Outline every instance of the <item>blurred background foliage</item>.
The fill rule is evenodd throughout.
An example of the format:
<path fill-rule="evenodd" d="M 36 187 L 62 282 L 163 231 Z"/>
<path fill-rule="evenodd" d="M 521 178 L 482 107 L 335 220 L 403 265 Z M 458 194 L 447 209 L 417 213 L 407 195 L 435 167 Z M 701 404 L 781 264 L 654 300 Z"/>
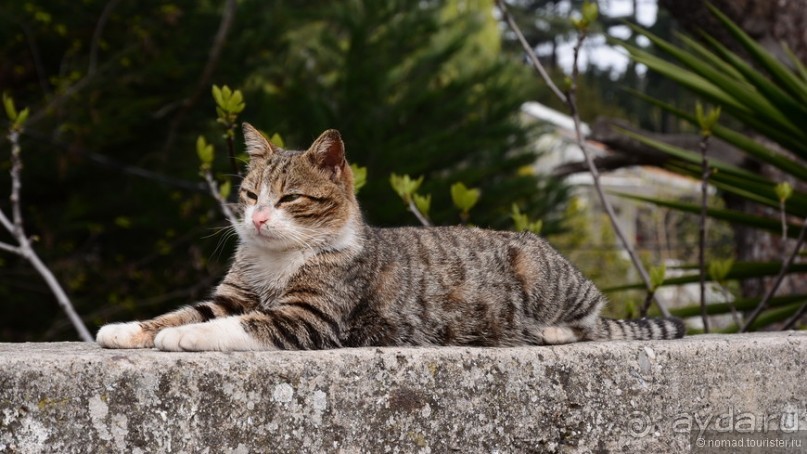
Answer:
<path fill-rule="evenodd" d="M 542 125 L 523 121 L 520 104 L 531 99 L 565 111 L 525 63 L 522 51 L 497 20 L 492 0 L 403 1 L 245 0 L 209 1 L 21 0 L 0 3 L 0 90 L 12 94 L 18 106 L 32 109 L 21 143 L 24 158 L 23 203 L 28 231 L 37 236 L 36 248 L 63 284 L 91 329 L 107 322 L 149 317 L 205 296 L 226 270 L 234 242 L 221 234 L 224 221 L 198 174 L 197 137 L 203 135 L 217 148 L 213 169 L 221 179 L 231 172 L 210 89 L 213 83 L 241 89 L 247 106 L 239 118 L 282 138 L 288 148 L 304 148 L 326 128 L 339 128 L 345 141 L 349 161 L 367 168 L 367 182 L 358 195 L 367 220 L 376 225 L 417 224 L 390 186 L 390 173 L 424 178 L 420 193 L 432 195 L 430 217 L 437 225 L 460 222 L 449 188 L 455 181 L 482 190 L 470 222 L 485 227 L 512 228 L 513 205 L 531 220 L 541 220 L 541 230 L 601 286 L 625 283 L 629 265 L 611 246 L 611 233 L 581 216 L 579 202 L 561 180 L 529 169 L 537 158 L 533 142 Z M 599 116 L 622 118 L 653 132 L 672 133 L 692 129 L 685 120 L 625 92 L 624 87 L 636 89 L 677 109 L 692 111 L 696 97 L 673 82 L 632 62 L 620 71 L 587 62 L 582 66 L 578 92 L 582 120 L 592 122 Z M 76 338 L 39 277 L 22 258 L 0 254 L 0 341 L 69 340 Z M 508 2 L 532 44 L 544 49 L 545 62 L 556 81 L 564 79 L 563 54 L 574 37 L 568 19 L 583 1 L 524 0 Z M 637 44 L 639 37 L 620 22 L 638 23 L 635 8 L 632 16 L 600 16 L 589 41 L 603 43 L 605 34 L 618 27 L 625 42 Z M 660 8 L 650 32 L 676 43 L 672 17 Z M 8 158 L 3 153 L 0 188 L 8 188 Z M 632 305 L 616 305 L 616 315 L 632 313 Z M 605 249 L 580 249 L 592 238 Z M 694 224 L 681 216 L 683 226 Z"/>
<path fill-rule="evenodd" d="M 543 218 L 545 232 L 559 232 L 567 189 L 556 180 L 518 171 L 536 158 L 526 146 L 534 128 L 519 120 L 519 105 L 541 92 L 540 84 L 519 60 L 501 53 L 500 33 L 489 1 L 424 2 L 324 1 L 78 1 L 30 0 L 0 4 L 0 89 L 13 95 L 18 105 L 33 110 L 21 142 L 25 162 L 23 200 L 28 230 L 38 238 L 37 249 L 65 285 L 77 309 L 91 327 L 113 320 L 147 317 L 205 295 L 226 269 L 233 243 L 219 234 L 223 221 L 199 177 L 194 141 L 202 133 L 217 147 L 215 169 L 229 174 L 220 126 L 216 124 L 211 84 L 241 88 L 247 104 L 240 118 L 281 137 L 290 148 L 305 148 L 325 128 L 339 128 L 346 143 L 349 160 L 368 169 L 367 183 L 359 195 L 367 220 L 378 225 L 400 225 L 414 222 L 388 184 L 392 171 L 425 177 L 423 192 L 433 194 L 431 217 L 438 223 L 458 223 L 448 187 L 457 180 L 484 193 L 474 211 L 475 224 L 497 227 L 510 227 L 510 207 L 515 202 L 532 218 Z M 38 276 L 18 257 L 3 255 L 0 270 L 0 340 L 72 339 L 73 335 Z M 7 171 L 2 173 L 0 187 L 8 187 Z"/>

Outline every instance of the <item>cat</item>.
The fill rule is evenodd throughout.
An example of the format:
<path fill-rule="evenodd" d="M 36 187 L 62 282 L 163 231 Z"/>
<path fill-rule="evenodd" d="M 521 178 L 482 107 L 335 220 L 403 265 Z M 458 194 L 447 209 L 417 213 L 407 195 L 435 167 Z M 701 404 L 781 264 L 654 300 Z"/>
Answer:
<path fill-rule="evenodd" d="M 168 351 L 298 350 L 374 346 L 506 346 L 562 344 L 580 341 L 681 338 L 685 327 L 678 318 L 615 320 L 599 317 L 607 298 L 556 250 L 535 234 L 461 227 L 375 228 L 365 224 L 354 191 L 354 180 L 339 132 L 328 129 L 305 151 L 287 151 L 267 141 L 253 126 L 242 124 L 249 161 L 239 194 L 237 233 L 240 239 L 230 270 L 209 299 L 147 321 L 103 325 L 97 334 L 97 343 L 106 348 L 155 348 Z"/>

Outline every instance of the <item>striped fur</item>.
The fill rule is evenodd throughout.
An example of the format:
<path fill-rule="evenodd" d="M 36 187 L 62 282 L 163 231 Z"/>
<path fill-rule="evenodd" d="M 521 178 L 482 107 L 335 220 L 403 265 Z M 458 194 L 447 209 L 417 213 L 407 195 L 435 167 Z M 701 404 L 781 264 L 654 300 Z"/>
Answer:
<path fill-rule="evenodd" d="M 242 220 L 235 227 L 241 240 L 229 272 L 210 299 L 147 321 L 103 326 L 96 337 L 100 345 L 110 348 L 139 348 L 155 346 L 164 350 L 216 350 L 325 349 L 343 347 L 449 345 L 488 346 L 545 345 L 591 340 L 671 339 L 684 336 L 684 325 L 677 319 L 610 320 L 598 316 L 607 301 L 599 290 L 544 240 L 532 234 L 454 227 L 378 229 L 364 224 L 353 192 L 353 179 L 338 132 L 328 130 L 306 151 L 285 151 L 268 143 L 253 127 L 243 125 L 250 159 L 249 171 L 241 186 L 239 212 Z"/>

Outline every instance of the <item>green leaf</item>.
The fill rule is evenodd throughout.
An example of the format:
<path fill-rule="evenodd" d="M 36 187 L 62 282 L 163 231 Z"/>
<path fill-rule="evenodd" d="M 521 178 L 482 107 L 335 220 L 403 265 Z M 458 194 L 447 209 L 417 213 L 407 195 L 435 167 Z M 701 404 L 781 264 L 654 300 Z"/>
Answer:
<path fill-rule="evenodd" d="M 20 111 L 14 123 L 17 128 L 21 128 L 23 127 L 25 122 L 28 118 L 30 113 L 29 108 L 25 107 L 22 111 Z"/>
<path fill-rule="evenodd" d="M 417 208 L 423 215 L 428 216 L 430 210 L 431 202 L 431 194 L 427 194 L 426 196 L 422 196 L 416 193 L 413 196 L 413 200 Z"/>
<path fill-rule="evenodd" d="M 243 96 L 241 91 L 239 90 L 235 90 L 232 95 L 230 99 L 229 105 L 233 107 L 243 103 Z"/>
<path fill-rule="evenodd" d="M 224 100 L 222 96 L 222 92 L 220 88 L 216 85 L 212 85 L 212 92 L 214 100 L 217 106 L 221 107 L 224 103 Z"/>
<path fill-rule="evenodd" d="M 768 148 L 756 141 L 744 135 L 729 128 L 717 125 L 713 129 L 714 135 L 748 153 L 755 158 L 761 161 L 772 165 L 785 172 L 803 180 L 807 180 L 807 167 L 800 163 Z M 635 90 L 627 90 L 632 94 L 664 110 L 697 126 L 697 122 L 695 116 L 687 113 L 669 104 L 655 99 Z"/>
<path fill-rule="evenodd" d="M 723 284 L 725 281 L 734 264 L 734 260 L 730 258 L 723 260 L 714 260 L 709 263 L 708 272 L 711 280 L 718 283 Z"/>
<path fill-rule="evenodd" d="M 626 135 L 658 150 L 685 161 L 701 165 L 701 157 L 697 154 L 685 149 L 671 145 L 649 138 L 637 133 L 621 128 L 614 128 Z M 741 168 L 714 159 L 710 161 L 710 166 L 718 169 L 723 172 L 728 172 L 734 174 L 741 175 L 754 180 L 765 182 L 766 180 L 751 172 Z"/>
<path fill-rule="evenodd" d="M 807 68 L 798 58 L 786 42 L 782 42 L 782 46 L 785 52 L 790 60 L 792 64 L 797 70 L 802 80 L 807 84 Z"/>
<path fill-rule="evenodd" d="M 285 148 L 285 144 L 284 141 L 279 133 L 274 133 L 269 140 L 271 143 L 281 148 Z"/>
<path fill-rule="evenodd" d="M 132 224 L 131 219 L 125 216 L 119 216 L 114 219 L 115 226 L 116 225 L 124 229 L 128 229 L 130 228 Z"/>
<path fill-rule="evenodd" d="M 729 18 L 710 3 L 706 3 L 706 5 L 714 15 L 718 18 L 734 37 L 757 62 L 781 84 L 783 88 L 787 90 L 794 96 L 800 98 L 802 102 L 807 102 L 807 83 L 801 80 L 773 56 L 763 47 L 729 19 Z"/>
<path fill-rule="evenodd" d="M 527 215 L 521 212 L 518 206 L 514 203 L 512 206 L 511 218 L 513 219 L 515 231 L 527 231 L 539 235 L 541 232 L 543 225 L 542 220 L 530 221 Z"/>
<path fill-rule="evenodd" d="M 788 182 L 784 182 L 779 184 L 775 187 L 775 191 L 779 199 L 780 203 L 784 203 L 792 196 L 793 192 L 793 188 Z"/>
<path fill-rule="evenodd" d="M 524 231 L 529 223 L 528 216 L 521 212 L 517 204 L 513 203 L 512 208 L 511 217 L 514 223 L 514 231 Z"/>
<path fill-rule="evenodd" d="M 423 181 L 424 177 L 422 176 L 414 180 L 408 175 L 399 176 L 393 172 L 390 177 L 390 181 L 391 185 L 395 191 L 404 201 L 408 205 L 412 199 L 412 195 L 418 190 Z"/>
<path fill-rule="evenodd" d="M 13 99 L 8 94 L 4 92 L 2 97 L 5 111 L 7 116 L 11 122 L 15 122 L 17 118 L 17 112 L 14 103 Z"/>
<path fill-rule="evenodd" d="M 650 285 L 652 291 L 654 291 L 663 284 L 665 280 L 666 270 L 666 265 L 662 264 L 656 267 L 652 267 L 649 269 Z"/>
<path fill-rule="evenodd" d="M 805 131 L 794 123 L 788 116 L 779 110 L 766 98 L 750 86 L 730 79 L 718 71 L 708 68 L 700 61 L 689 56 L 684 52 L 667 43 L 663 49 L 690 64 L 693 71 L 687 70 L 622 41 L 611 39 L 627 49 L 634 60 L 647 66 L 652 70 L 670 79 L 679 83 L 715 103 L 724 106 L 729 112 L 740 120 L 765 133 L 787 147 L 798 146 L 801 137 L 805 137 Z M 665 42 L 654 37 L 656 44 Z M 645 34 L 649 39 L 652 35 Z"/>
<path fill-rule="evenodd" d="M 228 179 L 221 183 L 219 189 L 219 193 L 221 197 L 223 200 L 227 200 L 230 194 L 232 189 L 232 185 L 231 180 Z"/>
<path fill-rule="evenodd" d="M 704 33 L 703 37 L 720 55 L 721 61 L 728 65 L 732 70 L 740 73 L 739 78 L 747 81 L 783 113 L 790 117 L 798 117 L 807 113 L 807 107 L 800 103 L 778 85 L 772 81 L 756 68 L 750 64 L 743 58 L 730 50 L 720 42 L 712 37 Z"/>
<path fill-rule="evenodd" d="M 361 188 L 366 184 L 367 171 L 367 167 L 360 167 L 354 163 L 350 166 L 352 171 L 354 180 L 354 193 L 358 193 Z M 275 136 L 279 137 L 276 133 L 273 137 L 273 140 Z M 271 141 L 276 144 L 274 140 Z"/>
<path fill-rule="evenodd" d="M 455 206 L 463 213 L 468 213 L 478 201 L 481 195 L 481 190 L 474 188 L 468 188 L 461 182 L 457 182 L 452 185 L 450 189 L 452 200 Z"/>
<path fill-rule="evenodd" d="M 196 143 L 196 147 L 197 155 L 202 165 L 205 169 L 209 169 L 212 163 L 214 155 L 214 151 L 213 146 L 207 143 L 204 137 L 200 135 L 197 139 Z"/>
<path fill-rule="evenodd" d="M 597 3 L 592 3 L 585 1 L 582 7 L 582 18 L 590 24 L 595 22 L 598 17 L 598 7 Z"/>
<path fill-rule="evenodd" d="M 231 126 L 235 121 L 235 115 L 244 110 L 245 106 L 243 98 L 243 93 L 239 90 L 233 90 L 226 86 L 220 87 L 213 85 L 212 91 L 214 99 L 216 103 L 216 111 L 220 122 L 226 126 Z"/>
<path fill-rule="evenodd" d="M 720 116 L 720 106 L 709 110 L 708 112 L 704 112 L 704 109 L 700 101 L 696 101 L 696 117 L 701 130 L 701 135 L 707 137 L 712 135 L 712 131 Z"/>

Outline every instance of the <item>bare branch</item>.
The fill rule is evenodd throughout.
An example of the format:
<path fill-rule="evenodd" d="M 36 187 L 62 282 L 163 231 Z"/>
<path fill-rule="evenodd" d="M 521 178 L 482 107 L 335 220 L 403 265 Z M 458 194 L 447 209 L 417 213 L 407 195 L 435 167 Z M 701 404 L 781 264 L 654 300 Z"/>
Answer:
<path fill-rule="evenodd" d="M 0 222 L 13 236 L 20 245 L 16 248 L 1 242 L 0 249 L 15 253 L 29 261 L 43 278 L 63 310 L 70 320 L 82 340 L 91 343 L 93 339 L 84 323 L 78 315 L 64 290 L 50 270 L 41 260 L 32 247 L 30 241 L 26 235 L 23 226 L 23 222 L 20 205 L 21 173 L 22 169 L 21 150 L 19 143 L 19 131 L 13 128 L 9 131 L 8 138 L 12 145 L 11 157 L 12 165 L 11 171 L 12 187 L 11 200 L 13 222 L 8 219 L 5 214 L 0 211 Z"/>
<path fill-rule="evenodd" d="M 606 197 L 601 185 L 599 172 L 592 158 L 585 145 L 585 140 L 582 135 L 581 122 L 577 108 L 575 96 L 578 71 L 578 63 L 579 51 L 586 36 L 584 31 L 580 32 L 574 50 L 571 86 L 565 96 L 552 83 L 539 61 L 534 51 L 523 38 L 523 34 L 518 26 L 509 14 L 503 0 L 497 0 L 496 4 L 510 27 L 519 38 L 523 48 L 536 68 L 558 97 L 566 103 L 571 113 L 575 127 L 575 139 L 584 156 L 593 180 L 594 187 L 617 236 L 649 292 L 652 288 L 649 275 L 630 244 L 618 222 L 612 206 Z M 662 314 L 666 317 L 670 316 L 668 309 L 658 299 L 654 297 L 657 305 Z"/>
<path fill-rule="evenodd" d="M 227 201 L 221 196 L 220 190 L 218 184 L 213 177 L 210 171 L 204 171 L 203 176 L 207 184 L 211 194 L 218 203 L 223 214 L 231 224 L 235 226 L 239 222 L 230 208 Z"/>
<path fill-rule="evenodd" d="M 795 325 L 807 312 L 807 303 L 804 303 L 793 315 L 791 318 L 786 321 L 783 327 L 783 330 L 787 330 L 792 329 Z"/>
<path fill-rule="evenodd" d="M 796 243 L 791 253 L 783 259 L 782 267 L 773 284 L 768 290 L 763 298 L 746 321 L 740 332 L 746 332 L 750 329 L 751 325 L 757 318 L 763 310 L 767 308 L 770 300 L 774 295 L 783 281 L 787 271 L 792 265 L 801 248 L 804 243 L 807 230 L 807 218 L 805 218 Z M 803 308 L 800 308 L 801 313 Z"/>
<path fill-rule="evenodd" d="M 503 17 L 508 24 L 510 28 L 516 35 L 518 39 L 535 69 L 536 69 L 552 91 L 562 102 L 567 102 L 567 98 L 551 79 L 532 48 L 526 40 L 521 30 L 508 10 L 504 0 L 496 0 L 496 4 Z"/>
<path fill-rule="evenodd" d="M 0 210 L 0 222 L 7 231 L 12 232 L 13 232 L 14 228 L 13 224 L 10 220 L 2 210 Z"/>
<path fill-rule="evenodd" d="M 18 255 L 22 255 L 23 253 L 21 249 L 20 248 L 7 243 L 1 242 L 0 243 L 0 250 L 2 250 Z"/>
<path fill-rule="evenodd" d="M 576 141 L 584 156 L 592 176 L 594 187 L 616 234 L 639 274 L 648 292 L 652 293 L 652 297 L 664 317 L 669 317 L 670 313 L 664 304 L 655 297 L 648 272 L 645 269 L 618 222 L 616 215 L 602 188 L 599 171 L 585 145 L 585 140 L 582 135 L 581 122 L 576 103 L 576 87 L 578 75 L 578 63 L 579 51 L 586 37 L 585 32 L 581 31 L 574 49 L 574 53 L 572 73 L 572 82 L 567 94 L 567 104 L 574 120 Z"/>

